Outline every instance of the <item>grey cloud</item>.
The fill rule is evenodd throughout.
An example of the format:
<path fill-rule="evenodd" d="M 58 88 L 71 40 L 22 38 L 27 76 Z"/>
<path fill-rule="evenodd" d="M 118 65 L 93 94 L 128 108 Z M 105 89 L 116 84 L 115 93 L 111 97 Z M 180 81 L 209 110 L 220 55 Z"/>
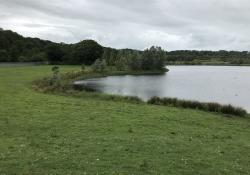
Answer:
<path fill-rule="evenodd" d="M 218 50 L 222 49 L 235 50 L 249 50 L 250 44 L 250 40 L 249 36 L 250 26 L 249 20 L 250 14 L 250 2 L 246 0 L 223 0 L 219 1 L 215 0 L 190 0 L 186 1 L 180 0 L 107 0 L 49 0 L 51 1 L 33 0 L 0 0 L 0 27 L 13 30 L 26 36 L 39 37 L 59 42 L 65 42 L 70 43 L 79 41 L 88 38 L 95 39 L 103 45 L 118 48 L 128 48 L 143 49 L 152 45 L 160 45 L 169 50 L 182 49 Z"/>

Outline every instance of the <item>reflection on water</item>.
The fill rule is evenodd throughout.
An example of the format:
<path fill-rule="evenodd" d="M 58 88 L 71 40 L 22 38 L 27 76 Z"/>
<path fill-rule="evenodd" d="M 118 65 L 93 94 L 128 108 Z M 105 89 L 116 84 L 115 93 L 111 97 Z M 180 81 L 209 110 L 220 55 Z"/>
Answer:
<path fill-rule="evenodd" d="M 181 99 L 196 100 L 204 102 L 217 102 L 225 104 L 229 103 L 234 105 L 243 107 L 249 111 L 250 111 L 250 67 L 228 66 L 169 66 L 170 71 L 164 75 L 140 76 L 114 76 L 75 82 L 77 83 L 84 84 L 98 91 L 110 94 L 128 95 L 137 96 L 147 101 L 151 96 L 168 97 L 176 97 Z"/>

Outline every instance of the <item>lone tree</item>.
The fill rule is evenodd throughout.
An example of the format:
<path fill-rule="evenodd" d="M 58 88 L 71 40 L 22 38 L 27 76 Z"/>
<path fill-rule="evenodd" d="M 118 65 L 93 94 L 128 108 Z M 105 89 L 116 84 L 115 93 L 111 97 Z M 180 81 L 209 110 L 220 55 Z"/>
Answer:
<path fill-rule="evenodd" d="M 96 59 L 101 58 L 103 54 L 103 47 L 96 42 L 97 41 L 91 40 L 85 40 L 75 45 L 74 54 L 75 63 L 80 64 L 91 65 L 94 63 Z"/>
<path fill-rule="evenodd" d="M 142 58 L 142 69 L 145 70 L 163 70 L 165 65 L 164 64 L 164 60 L 166 56 L 165 52 L 161 47 L 153 46 L 149 49 L 146 49 L 143 53 Z"/>

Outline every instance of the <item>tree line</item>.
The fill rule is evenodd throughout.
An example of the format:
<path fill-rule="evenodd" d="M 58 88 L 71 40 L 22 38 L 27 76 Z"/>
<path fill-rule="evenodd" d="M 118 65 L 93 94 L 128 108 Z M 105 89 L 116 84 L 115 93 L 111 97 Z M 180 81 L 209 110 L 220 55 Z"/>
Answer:
<path fill-rule="evenodd" d="M 1 28 L 0 33 L 0 62 L 28 62 L 33 61 L 31 62 L 38 61 L 45 61 L 47 60 L 46 51 L 46 47 L 53 42 L 43 40 L 36 38 L 25 38 L 22 36 L 16 33 L 9 30 L 2 30 Z"/>
<path fill-rule="evenodd" d="M 156 70 L 163 69 L 165 60 L 166 52 L 159 47 L 152 47 L 144 51 L 140 51 L 129 49 L 123 49 L 119 50 L 111 48 L 107 48 L 102 46 L 93 40 L 84 40 L 80 42 L 75 44 L 55 43 L 48 41 L 41 40 L 37 38 L 26 38 L 16 33 L 9 30 L 0 30 L 0 62 L 25 62 L 46 61 L 51 64 L 61 64 L 84 65 L 93 65 L 98 69 L 100 67 L 111 66 L 115 67 L 118 70 Z"/>
<path fill-rule="evenodd" d="M 199 64 L 205 62 L 220 62 L 232 64 L 250 64 L 250 53 L 247 51 L 238 52 L 240 51 L 199 51 L 191 50 L 169 51 L 164 51 L 162 48 L 154 46 L 143 51 L 130 49 L 117 49 L 104 47 L 92 40 L 85 40 L 75 44 L 55 43 L 50 41 L 42 40 L 38 38 L 26 38 L 16 33 L 9 30 L 0 29 L 0 62 L 48 62 L 52 64 L 80 64 L 91 65 L 98 59 L 97 63 L 101 63 L 108 66 L 113 66 L 120 70 L 130 69 L 135 70 L 146 70 L 159 69 L 165 66 L 163 64 Z"/>
<path fill-rule="evenodd" d="M 228 51 L 224 50 L 216 51 L 205 51 L 187 50 L 181 50 L 177 51 L 173 51 L 167 52 L 167 57 L 166 59 L 168 63 L 172 63 L 174 64 L 178 63 L 187 64 L 199 64 L 205 62 L 219 63 L 238 64 L 250 64 L 250 52 L 248 51 Z"/>

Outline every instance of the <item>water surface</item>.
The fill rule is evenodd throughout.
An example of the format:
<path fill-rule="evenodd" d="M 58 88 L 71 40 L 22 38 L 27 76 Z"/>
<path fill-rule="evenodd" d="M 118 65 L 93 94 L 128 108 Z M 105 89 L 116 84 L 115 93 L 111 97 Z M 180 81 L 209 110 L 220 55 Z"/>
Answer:
<path fill-rule="evenodd" d="M 250 113 L 250 67 L 232 66 L 167 66 L 170 70 L 169 72 L 163 75 L 141 76 L 113 76 L 102 78 L 79 81 L 75 83 L 80 84 L 84 84 L 89 87 L 98 91 L 110 94 L 137 96 L 145 100 L 147 100 L 153 96 L 166 97 L 176 97 L 181 99 L 194 100 L 205 102 L 216 102 L 224 104 L 231 104 L 235 106 L 245 107 Z"/>

